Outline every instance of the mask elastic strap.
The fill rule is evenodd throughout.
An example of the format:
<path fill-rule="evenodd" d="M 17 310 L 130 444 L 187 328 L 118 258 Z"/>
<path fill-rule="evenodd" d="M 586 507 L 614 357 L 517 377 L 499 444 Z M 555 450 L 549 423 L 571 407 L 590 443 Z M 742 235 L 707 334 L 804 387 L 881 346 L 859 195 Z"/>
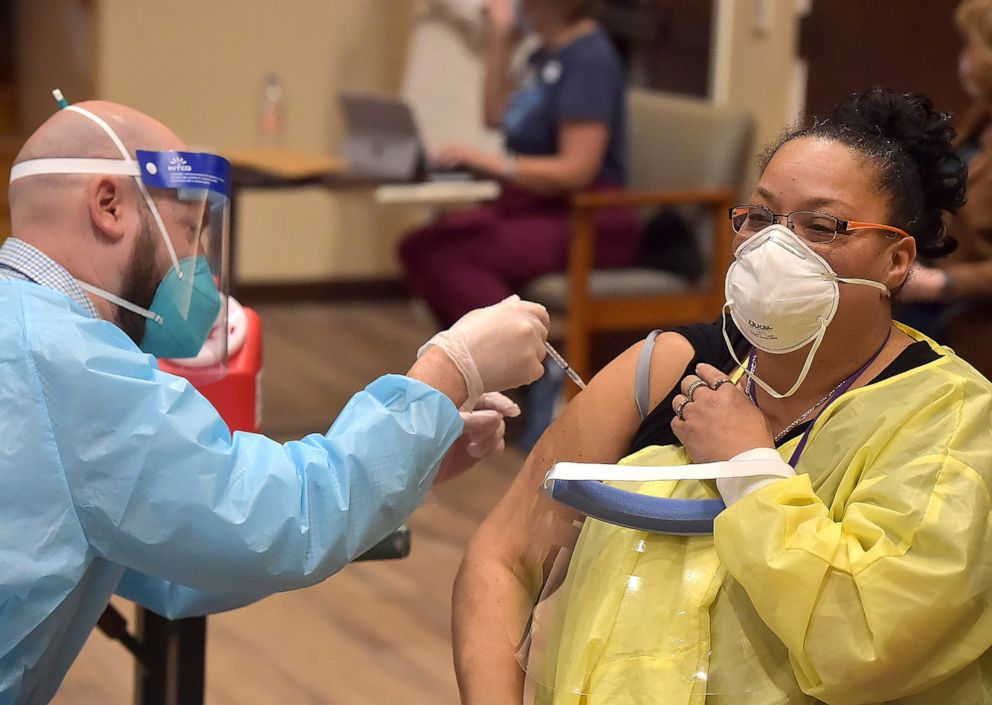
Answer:
<path fill-rule="evenodd" d="M 773 397 L 779 399 L 788 397 L 795 393 L 804 381 L 808 373 L 816 353 L 825 336 L 826 325 L 820 317 L 820 329 L 814 339 L 812 348 L 808 354 L 806 360 L 797 380 L 787 392 L 783 393 L 778 392 L 752 372 L 747 367 L 738 357 L 726 331 L 726 311 L 730 302 L 726 302 L 721 313 L 723 336 L 729 352 L 732 358 L 743 371 L 747 375 L 765 391 Z"/>
<path fill-rule="evenodd" d="M 726 301 L 721 310 L 721 331 L 727 348 L 732 358 L 742 371 L 746 373 L 747 371 L 747 366 L 739 360 L 727 333 L 726 318 L 726 312 L 731 302 Z"/>
<path fill-rule="evenodd" d="M 139 172 L 134 178 L 157 225 L 164 241 L 171 260 L 179 278 L 183 279 L 183 274 L 180 268 L 177 256 L 163 220 L 140 176 L 140 165 Z M 125 161 L 136 163 L 116 133 L 105 120 L 85 109 L 74 105 L 69 105 L 62 109 L 75 112 L 86 117 L 98 125 L 108 136 L 112 141 Z"/>
<path fill-rule="evenodd" d="M 827 279 L 837 282 L 870 286 L 878 289 L 884 292 L 887 297 L 891 297 L 891 293 L 885 285 L 878 281 L 856 278 L 848 278 L 840 277 L 832 272 L 823 276 Z"/>
<path fill-rule="evenodd" d="M 161 316 L 149 310 L 136 305 L 118 296 L 99 288 L 78 280 L 76 281 L 83 290 L 113 303 L 134 313 L 142 316 L 159 324 L 163 324 L 164 320 Z"/>

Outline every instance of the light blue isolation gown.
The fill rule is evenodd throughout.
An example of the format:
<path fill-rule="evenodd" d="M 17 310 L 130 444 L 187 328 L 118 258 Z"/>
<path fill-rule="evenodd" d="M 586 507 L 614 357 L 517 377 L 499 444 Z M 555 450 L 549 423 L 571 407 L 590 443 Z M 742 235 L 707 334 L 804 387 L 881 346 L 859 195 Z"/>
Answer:
<path fill-rule="evenodd" d="M 463 424 L 451 400 L 429 386 L 402 376 L 384 376 L 353 397 L 327 433 L 281 444 L 257 434 L 231 433 L 213 408 L 186 380 L 165 373 L 115 325 L 91 317 L 62 293 L 27 281 L 4 281 L 0 283 L 0 663 L 0 705 L 49 702 L 114 591 L 173 619 L 232 608 L 274 592 L 303 587 L 325 579 L 388 534 L 414 511 L 431 484 L 444 453 L 461 432 Z"/>

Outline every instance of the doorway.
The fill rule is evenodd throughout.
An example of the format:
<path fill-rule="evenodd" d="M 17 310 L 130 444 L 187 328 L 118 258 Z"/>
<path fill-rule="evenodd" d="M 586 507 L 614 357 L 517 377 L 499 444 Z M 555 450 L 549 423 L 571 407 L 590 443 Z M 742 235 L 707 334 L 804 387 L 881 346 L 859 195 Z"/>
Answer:
<path fill-rule="evenodd" d="M 595 14 L 597 19 L 614 41 L 625 61 L 630 85 L 662 91 L 708 98 L 713 35 L 714 3 L 707 0 L 599 0 Z"/>
<path fill-rule="evenodd" d="M 873 86 L 885 86 L 901 92 L 923 93 L 931 98 L 938 109 L 960 115 L 967 107 L 969 102 L 957 79 L 958 54 L 961 44 L 953 19 L 958 0 L 812 0 L 809 14 L 801 21 L 799 55 L 809 64 L 805 106 L 807 115 L 821 115 L 847 94 Z"/>

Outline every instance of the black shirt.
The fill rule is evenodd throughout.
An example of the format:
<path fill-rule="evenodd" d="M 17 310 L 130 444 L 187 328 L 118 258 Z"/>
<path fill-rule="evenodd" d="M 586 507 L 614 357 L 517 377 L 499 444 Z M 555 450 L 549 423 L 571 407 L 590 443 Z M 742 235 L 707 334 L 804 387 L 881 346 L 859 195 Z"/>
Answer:
<path fill-rule="evenodd" d="M 691 373 L 698 363 L 707 363 L 729 374 L 737 367 L 727 348 L 721 330 L 721 319 L 712 323 L 686 325 L 671 330 L 687 338 L 696 353 L 683 372 L 682 378 Z M 680 385 L 676 386 L 642 421 L 628 450 L 628 455 L 652 445 L 681 445 L 671 429 L 671 422 L 675 415 L 672 405 L 674 397 L 681 393 Z M 939 357 L 926 342 L 919 341 L 909 346 L 869 383 L 876 383 L 935 360 Z M 727 332 L 738 358 L 742 359 L 750 352 L 750 345 L 731 320 L 727 318 Z M 802 434 L 813 421 L 811 420 L 797 426 L 777 442 L 777 446 Z"/>

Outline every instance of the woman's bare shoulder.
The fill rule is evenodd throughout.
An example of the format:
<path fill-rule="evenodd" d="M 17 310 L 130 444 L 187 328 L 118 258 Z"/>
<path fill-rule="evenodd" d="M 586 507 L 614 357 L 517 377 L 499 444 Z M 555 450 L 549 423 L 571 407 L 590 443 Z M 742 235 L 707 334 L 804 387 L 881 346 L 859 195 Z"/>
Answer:
<path fill-rule="evenodd" d="M 556 506 L 540 491 L 544 478 L 555 462 L 615 463 L 625 456 L 641 422 L 635 400 L 635 378 L 637 367 L 645 342 L 641 341 L 624 351 L 591 379 L 586 389 L 575 396 L 545 432 L 531 451 L 508 491 L 480 529 L 474 542 L 500 544 L 523 540 L 511 527 L 527 526 L 533 512 L 558 512 L 568 521 L 580 518 L 571 510 Z M 652 404 L 662 397 L 659 385 L 675 384 L 694 353 L 690 341 L 676 333 L 661 333 L 657 339 L 651 356 Z"/>
<path fill-rule="evenodd" d="M 635 399 L 637 369 L 646 341 L 640 341 L 624 351 L 593 377 L 586 389 L 574 397 L 542 437 L 528 459 L 528 464 L 537 475 L 546 472 L 549 463 L 565 460 L 588 462 L 616 462 L 624 455 L 641 422 Z M 693 347 L 686 338 L 675 332 L 663 332 L 657 337 L 651 354 L 650 377 L 650 397 L 652 406 L 658 403 L 681 378 L 681 374 L 694 355 Z"/>

